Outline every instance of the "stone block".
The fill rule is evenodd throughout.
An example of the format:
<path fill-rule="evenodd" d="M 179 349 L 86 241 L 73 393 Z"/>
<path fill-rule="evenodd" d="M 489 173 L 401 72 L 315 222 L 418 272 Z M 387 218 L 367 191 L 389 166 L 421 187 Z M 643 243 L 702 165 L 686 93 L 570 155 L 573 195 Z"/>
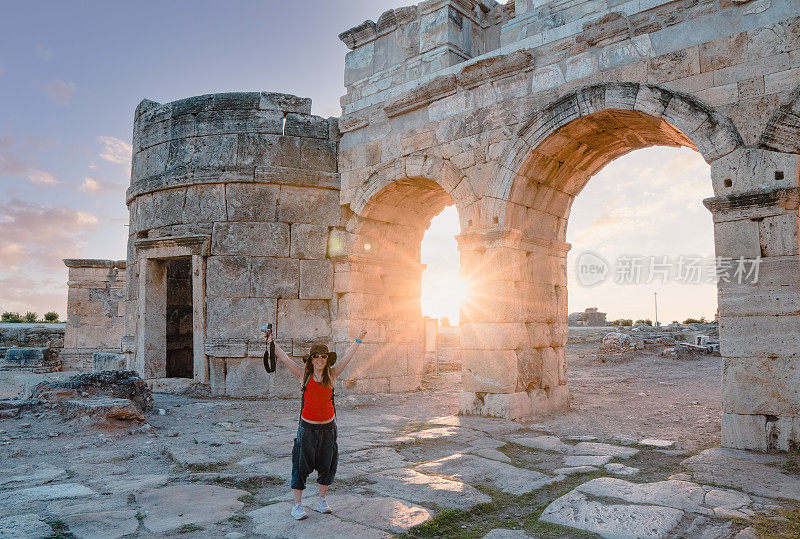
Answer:
<path fill-rule="evenodd" d="M 289 257 L 289 226 L 284 223 L 221 222 L 214 224 L 211 249 L 213 255 L 281 256 Z"/>
<path fill-rule="evenodd" d="M 268 375 L 265 370 L 263 364 L 263 359 L 259 358 L 246 358 L 236 359 L 228 358 L 226 361 L 226 368 L 225 391 L 228 396 L 239 397 L 265 397 L 269 395 L 269 384 Z"/>
<path fill-rule="evenodd" d="M 248 355 L 248 340 L 245 338 L 224 338 L 220 339 L 205 339 L 205 351 L 208 356 L 220 358 L 240 358 Z"/>
<path fill-rule="evenodd" d="M 296 168 L 300 167 L 300 139 L 295 137 L 254 133 L 243 133 L 238 136 L 238 142 L 235 149 L 236 155 L 236 164 L 243 166 L 260 166 L 267 165 Z"/>
<path fill-rule="evenodd" d="M 259 257 L 251 259 L 251 284 L 250 295 L 254 297 L 297 298 L 299 293 L 300 274 L 298 261 L 290 258 Z"/>
<path fill-rule="evenodd" d="M 363 394 L 388 393 L 390 390 L 389 384 L 390 378 L 368 378 L 366 379 L 358 379 L 350 381 L 345 381 L 345 385 L 352 386 L 352 390 L 346 392 L 350 393 Z"/>
<path fill-rule="evenodd" d="M 525 391 L 533 388 L 537 388 L 541 386 L 542 366 L 542 357 L 541 350 L 529 348 L 522 350 L 517 350 L 517 365 L 518 373 L 516 391 Z"/>
<path fill-rule="evenodd" d="M 300 274 L 300 278 L 299 299 L 331 299 L 333 296 L 333 265 L 330 260 L 325 259 L 321 260 L 299 260 Z"/>
<path fill-rule="evenodd" d="M 516 390 L 518 374 L 517 354 L 513 351 L 507 350 L 471 350 L 463 349 L 462 354 L 462 386 L 464 391 L 492 393 L 509 393 Z"/>
<path fill-rule="evenodd" d="M 761 250 L 759 240 L 759 223 L 746 219 L 741 220 L 721 222 L 714 223 L 714 231 L 715 251 L 717 257 L 734 258 L 744 257 L 748 259 L 752 259 L 761 255 Z"/>
<path fill-rule="evenodd" d="M 308 98 L 303 98 L 288 94 L 269 92 L 261 92 L 258 108 L 262 110 L 275 110 L 283 112 L 291 112 L 303 114 L 311 114 L 312 99 Z"/>
<path fill-rule="evenodd" d="M 723 413 L 721 422 L 722 434 L 722 446 L 730 448 L 764 451 L 768 449 L 767 439 L 766 418 L 764 415 L 750 415 Z"/>
<path fill-rule="evenodd" d="M 289 223 L 306 223 L 330 226 L 338 226 L 340 209 L 339 202 L 339 192 L 334 190 L 301 187 L 281 186 L 280 191 L 279 205 L 277 215 L 277 220 Z"/>
<path fill-rule="evenodd" d="M 311 138 L 303 138 L 300 144 L 300 161 L 299 168 L 316 171 L 334 173 L 338 171 L 337 164 L 337 146 L 336 142 Z"/>
<path fill-rule="evenodd" d="M 568 336 L 568 325 L 565 323 L 555 323 L 549 324 L 551 339 L 550 346 L 557 348 L 565 346 L 567 342 Z"/>
<path fill-rule="evenodd" d="M 123 354 L 110 352 L 94 352 L 92 355 L 92 373 L 110 370 L 126 370 L 126 361 Z"/>
<path fill-rule="evenodd" d="M 550 347 L 540 348 L 542 366 L 541 373 L 541 387 L 545 389 L 549 389 L 557 387 L 560 379 L 559 374 L 558 356 L 556 354 L 554 349 Z"/>
<path fill-rule="evenodd" d="M 798 255 L 798 216 L 796 211 L 792 212 L 770 217 L 766 217 L 757 223 L 761 251 L 761 255 L 766 257 L 783 256 L 791 256 Z"/>
<path fill-rule="evenodd" d="M 553 335 L 550 328 L 551 324 L 540 322 L 536 322 L 534 323 L 526 323 L 525 325 L 528 332 L 530 346 L 534 348 L 540 348 L 550 346 L 552 346 Z"/>
<path fill-rule="evenodd" d="M 539 389 L 528 392 L 532 416 L 541 416 L 563 411 L 568 408 L 568 389 L 566 385 L 559 385 L 548 389 Z"/>
<path fill-rule="evenodd" d="M 701 72 L 712 71 L 732 66 L 747 61 L 747 47 L 748 37 L 746 31 L 741 33 L 725 37 L 701 44 L 699 50 L 699 59 Z"/>
<path fill-rule="evenodd" d="M 459 412 L 464 415 L 480 415 L 490 417 L 503 418 L 512 420 L 530 417 L 531 412 L 529 395 L 525 392 L 503 393 L 498 394 L 474 392 L 462 389 L 459 393 Z"/>
<path fill-rule="evenodd" d="M 342 374 L 344 379 L 383 378 L 408 375 L 408 346 L 401 344 L 376 344 L 366 343 L 360 346 L 351 362 Z"/>
<path fill-rule="evenodd" d="M 329 128 L 328 121 L 322 117 L 311 115 L 293 113 L 289 113 L 285 115 L 284 134 L 288 136 L 323 139 L 327 140 L 329 135 Z"/>
<path fill-rule="evenodd" d="M 379 274 L 354 271 L 335 271 L 334 276 L 334 292 L 339 293 L 345 293 L 350 292 L 372 294 L 384 294 L 385 292 L 383 283 Z"/>
<path fill-rule="evenodd" d="M 210 338 L 229 338 L 233 337 L 255 339 L 263 338 L 260 327 L 269 323 L 276 324 L 277 300 L 268 298 L 207 298 L 207 312 L 206 335 Z"/>
<path fill-rule="evenodd" d="M 225 185 L 225 197 L 227 208 L 227 221 L 270 222 L 276 220 L 277 205 L 279 187 L 261 184 L 230 183 Z"/>
<path fill-rule="evenodd" d="M 392 320 L 393 316 L 392 304 L 388 296 L 381 294 L 367 294 L 351 292 L 342 294 L 338 301 L 338 313 L 340 318 L 355 319 L 378 320 Z"/>
<path fill-rule="evenodd" d="M 722 388 L 723 413 L 757 415 L 794 416 L 800 414 L 800 369 L 795 358 L 750 358 L 723 357 Z"/>
<path fill-rule="evenodd" d="M 300 259 L 322 259 L 326 256 L 328 241 L 328 226 L 302 223 L 296 223 L 291 225 L 291 234 L 290 257 Z"/>
<path fill-rule="evenodd" d="M 762 358 L 766 357 L 785 358 L 792 358 L 800 355 L 800 314 L 777 316 L 722 316 L 719 329 L 722 355 L 727 358 Z"/>
<path fill-rule="evenodd" d="M 207 258 L 206 277 L 206 296 L 211 297 L 246 297 L 250 295 L 250 259 L 243 256 L 212 256 Z"/>
<path fill-rule="evenodd" d="M 278 326 L 281 338 L 289 338 L 314 339 L 331 336 L 331 329 L 328 302 L 324 300 L 280 299 L 278 303 Z"/>
<path fill-rule="evenodd" d="M 461 347 L 469 349 L 494 350 L 513 350 L 527 347 L 529 343 L 528 333 L 525 324 L 521 322 L 513 323 L 467 323 L 462 325 L 461 336 Z"/>
<path fill-rule="evenodd" d="M 395 376 L 388 379 L 389 383 L 389 392 L 392 393 L 416 391 L 420 389 L 422 380 L 421 374 L 414 374 L 416 375 L 400 376 Z"/>

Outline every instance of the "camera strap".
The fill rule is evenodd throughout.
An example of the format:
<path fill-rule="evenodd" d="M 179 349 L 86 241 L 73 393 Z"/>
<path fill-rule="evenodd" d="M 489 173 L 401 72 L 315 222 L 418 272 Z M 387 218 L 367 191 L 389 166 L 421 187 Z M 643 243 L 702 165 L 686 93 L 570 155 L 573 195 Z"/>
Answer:
<path fill-rule="evenodd" d="M 276 362 L 275 345 L 274 341 L 270 341 L 265 351 L 264 358 L 264 366 L 267 373 L 274 373 L 276 369 Z"/>

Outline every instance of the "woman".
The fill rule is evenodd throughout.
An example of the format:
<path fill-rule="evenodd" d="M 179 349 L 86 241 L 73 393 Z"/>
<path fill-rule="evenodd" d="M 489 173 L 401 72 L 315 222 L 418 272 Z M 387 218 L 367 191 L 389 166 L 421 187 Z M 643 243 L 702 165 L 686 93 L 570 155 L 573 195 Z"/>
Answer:
<path fill-rule="evenodd" d="M 336 353 L 328 351 L 327 346 L 323 344 L 314 344 L 311 348 L 309 355 L 303 358 L 305 366 L 301 367 L 296 363 L 275 343 L 275 355 L 302 383 L 301 415 L 292 453 L 292 475 L 291 486 L 294 496 L 294 505 L 291 511 L 292 516 L 298 520 L 307 518 L 301 499 L 308 475 L 316 469 L 318 473 L 319 498 L 317 504 L 317 511 L 321 513 L 332 513 L 326 499 L 328 488 L 333 481 L 338 461 L 337 426 L 336 428 L 333 388 L 336 379 L 351 360 L 366 334 L 366 330 L 359 335 L 345 352 L 341 361 L 336 364 Z M 265 335 L 268 346 L 273 340 L 272 333 Z"/>

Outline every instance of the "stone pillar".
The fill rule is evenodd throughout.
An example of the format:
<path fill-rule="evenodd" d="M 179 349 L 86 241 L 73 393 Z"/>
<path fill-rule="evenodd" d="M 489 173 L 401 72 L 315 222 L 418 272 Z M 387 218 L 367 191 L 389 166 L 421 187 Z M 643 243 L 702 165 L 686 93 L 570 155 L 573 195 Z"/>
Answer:
<path fill-rule="evenodd" d="M 505 229 L 495 229 L 477 233 L 461 234 L 459 238 L 462 272 L 471 285 L 471 295 L 462 310 L 462 388 L 459 399 L 461 412 L 513 419 L 545 414 L 567 407 L 565 340 L 567 311 L 566 296 L 566 259 L 567 245 L 525 238 L 519 232 Z"/>
<path fill-rule="evenodd" d="M 164 259 L 143 258 L 139 262 L 139 278 L 138 307 L 140 327 L 137 337 L 136 371 L 145 379 L 166 377 L 166 264 Z"/>
<path fill-rule="evenodd" d="M 61 352 L 62 370 L 92 372 L 92 357 L 95 352 L 120 352 L 120 344 L 123 331 L 123 319 L 125 310 L 124 293 L 126 282 L 125 273 L 126 261 L 83 259 L 67 259 L 63 261 L 69 269 L 68 285 L 67 318 L 64 341 L 64 348 Z"/>
<path fill-rule="evenodd" d="M 800 440 L 800 302 L 800 260 L 798 256 L 798 205 L 800 198 L 798 184 L 798 156 L 744 148 L 711 164 L 716 196 L 703 202 L 713 214 L 717 266 L 721 351 L 723 358 L 722 389 L 722 446 L 732 448 L 766 450 L 787 450 Z"/>

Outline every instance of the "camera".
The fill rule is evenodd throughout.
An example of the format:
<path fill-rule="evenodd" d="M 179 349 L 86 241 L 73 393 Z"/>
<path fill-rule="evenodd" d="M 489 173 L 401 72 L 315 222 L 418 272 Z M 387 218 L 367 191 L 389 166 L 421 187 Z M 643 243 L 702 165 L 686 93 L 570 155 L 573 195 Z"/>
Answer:
<path fill-rule="evenodd" d="M 265 326 L 261 326 L 260 328 L 263 333 L 267 334 L 271 334 L 272 330 L 272 325 L 273 324 L 269 323 Z"/>

